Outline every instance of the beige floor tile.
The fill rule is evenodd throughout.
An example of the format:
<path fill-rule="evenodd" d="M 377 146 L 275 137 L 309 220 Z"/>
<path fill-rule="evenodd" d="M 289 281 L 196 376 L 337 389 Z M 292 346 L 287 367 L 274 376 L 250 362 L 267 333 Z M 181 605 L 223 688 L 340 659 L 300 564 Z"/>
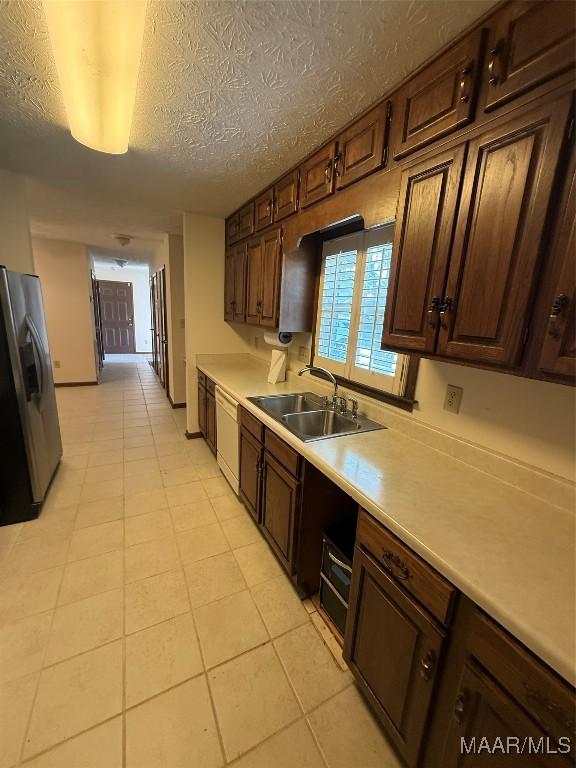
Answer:
<path fill-rule="evenodd" d="M 301 711 L 271 644 L 266 644 L 208 672 L 208 677 L 227 758 L 231 760 L 301 716 Z"/>
<path fill-rule="evenodd" d="M 81 655 L 49 668 L 42 672 L 24 749 L 24 757 L 30 757 L 121 712 L 122 706 L 122 642 L 118 641 Z"/>
<path fill-rule="evenodd" d="M 309 621 L 309 616 L 295 590 L 284 574 L 252 587 L 252 596 L 272 637 L 280 635 L 295 627 L 303 625 Z"/>
<path fill-rule="evenodd" d="M 231 594 L 243 591 L 246 587 L 246 583 L 236 560 L 231 551 L 196 562 L 184 567 L 189 592 L 190 600 L 193 608 L 213 602 Z"/>
<path fill-rule="evenodd" d="M 176 534 L 176 537 L 181 558 L 183 563 L 190 563 L 219 554 L 229 550 L 230 548 L 219 523 L 199 527 L 192 530 L 184 531 Z"/>
<path fill-rule="evenodd" d="M 353 682 L 351 673 L 340 668 L 312 624 L 308 623 L 278 638 L 274 642 L 282 663 L 305 712 L 308 712 L 333 695 L 344 689 Z"/>
<path fill-rule="evenodd" d="M 25 763 L 26 768 L 122 768 L 122 717 L 117 717 L 71 739 L 30 761 Z"/>
<path fill-rule="evenodd" d="M 343 671 L 348 671 L 348 666 L 344 660 L 342 648 L 331 630 L 319 612 L 315 611 L 310 614 L 310 618 L 317 631 L 338 665 Z"/>
<path fill-rule="evenodd" d="M 130 707 L 203 672 L 203 665 L 193 620 L 191 613 L 186 613 L 126 637 L 126 706 Z"/>
<path fill-rule="evenodd" d="M 54 509 L 71 506 L 79 503 L 83 489 L 83 486 L 68 486 L 70 487 L 56 488 L 50 488 L 47 497 L 45 504 Z"/>
<path fill-rule="evenodd" d="M 97 500 L 83 503 L 78 506 L 78 511 L 75 521 L 75 528 L 80 529 L 120 519 L 124 517 L 124 501 L 122 495 L 117 497 Z"/>
<path fill-rule="evenodd" d="M 218 522 L 213 507 L 208 499 L 204 499 L 188 504 L 171 507 L 170 512 L 173 522 L 175 531 L 179 532 L 189 530 Z"/>
<path fill-rule="evenodd" d="M 276 577 L 283 573 L 281 567 L 271 552 L 266 542 L 261 541 L 238 549 L 234 550 L 234 554 L 241 569 L 247 584 L 251 587 Z"/>
<path fill-rule="evenodd" d="M 114 429 L 109 429 L 95 430 L 93 436 L 94 442 L 103 441 L 107 441 L 115 439 L 122 439 L 124 435 L 123 428 L 116 428 Z"/>
<path fill-rule="evenodd" d="M 231 548 L 234 549 L 249 545 L 255 542 L 261 541 L 262 537 L 258 529 L 247 512 L 243 515 L 225 521 L 221 521 L 222 528 Z"/>
<path fill-rule="evenodd" d="M 58 489 L 68 487 L 81 486 L 85 481 L 85 468 L 79 468 L 73 469 L 61 463 L 52 482 L 52 489 Z"/>
<path fill-rule="evenodd" d="M 37 671 L 41 669 L 45 651 L 49 636 L 52 619 L 52 610 L 44 613 L 25 618 L 13 623 L 0 627 L 0 684 Z"/>
<path fill-rule="evenodd" d="M 91 441 L 86 441 L 86 442 L 64 445 L 63 455 L 66 457 L 77 456 L 89 455 L 91 451 L 93 445 Z"/>
<path fill-rule="evenodd" d="M 234 763 L 234 768 L 295 768 L 325 768 L 325 764 L 308 727 L 305 720 L 300 720 L 276 734 L 246 754 Z"/>
<path fill-rule="evenodd" d="M 92 649 L 121 637 L 123 632 L 123 593 L 120 588 L 89 597 L 60 607 L 56 610 L 44 663 L 50 665 Z"/>
<path fill-rule="evenodd" d="M 95 556 L 107 552 L 114 551 L 123 547 L 124 529 L 124 521 L 113 521 L 75 531 L 72 537 L 68 554 L 68 558 L 69 562 Z"/>
<path fill-rule="evenodd" d="M 179 455 L 188 456 L 186 444 L 180 441 L 175 443 L 172 441 L 169 443 L 155 443 L 155 449 L 158 457 L 162 457 L 170 455 Z"/>
<path fill-rule="evenodd" d="M 307 717 L 331 768 L 401 768 L 401 764 L 383 734 L 355 686 L 352 685 L 322 705 Z"/>
<path fill-rule="evenodd" d="M 37 537 L 22 541 L 17 541 L 11 549 L 10 553 L 3 566 L 2 571 L 10 575 L 32 573 L 63 565 L 66 561 L 70 540 L 68 536 L 57 538 L 49 538 Z"/>
<path fill-rule="evenodd" d="M 193 464 L 173 469 L 168 469 L 160 470 L 164 487 L 170 487 L 188 484 L 197 480 L 198 476 Z"/>
<path fill-rule="evenodd" d="M 19 619 L 52 609 L 55 605 L 64 567 L 59 567 L 31 574 L 18 574 L 5 578 L 0 585 L 0 625 L 14 622 Z"/>
<path fill-rule="evenodd" d="M 125 549 L 125 581 L 128 583 L 170 570 L 178 569 L 180 564 L 177 546 L 173 536 L 162 538 L 157 538 Z"/>
<path fill-rule="evenodd" d="M 246 509 L 240 500 L 235 495 L 228 495 L 226 496 L 218 497 L 211 499 L 211 503 L 219 520 L 222 521 L 231 519 L 235 517 L 241 516 L 246 513 Z"/>
<path fill-rule="evenodd" d="M 102 482 L 91 483 L 85 484 L 82 488 L 80 503 L 116 497 L 122 495 L 124 491 L 124 480 L 119 478 Z"/>
<path fill-rule="evenodd" d="M 124 481 L 124 491 L 127 497 L 138 493 L 148 492 L 160 489 L 163 487 L 161 475 L 159 471 L 125 477 Z"/>
<path fill-rule="evenodd" d="M 208 462 L 215 457 L 214 456 L 203 439 L 195 439 L 197 440 L 188 441 L 187 450 L 189 457 L 196 463 L 203 463 Z"/>
<path fill-rule="evenodd" d="M 132 633 L 161 622 L 188 611 L 190 607 L 184 577 L 179 569 L 154 576 L 126 585 L 125 590 L 125 633 Z"/>
<path fill-rule="evenodd" d="M 212 459 L 211 461 L 206 461 L 201 463 L 195 464 L 197 475 L 199 479 L 204 480 L 212 478 L 216 478 L 221 476 L 221 472 L 216 460 Z"/>
<path fill-rule="evenodd" d="M 40 516 L 36 519 L 23 523 L 22 527 L 18 540 L 20 542 L 39 537 L 45 540 L 52 538 L 56 539 L 70 536 L 73 530 L 78 507 L 76 504 L 65 508 L 51 509 L 45 505 L 42 510 Z"/>
<path fill-rule="evenodd" d="M 111 480 L 119 479 L 123 477 L 123 464 L 113 463 L 111 464 L 90 467 L 86 470 L 84 482 L 90 484 L 104 482 Z"/>
<path fill-rule="evenodd" d="M 64 456 L 61 461 L 61 466 L 66 468 L 79 470 L 80 469 L 86 469 L 88 462 L 88 454 L 83 454 L 85 455 Z"/>
<path fill-rule="evenodd" d="M 162 509 L 160 510 L 125 518 L 125 542 L 127 547 L 131 547 L 135 545 L 165 537 L 173 534 L 172 522 L 168 509 Z"/>
<path fill-rule="evenodd" d="M 205 678 L 201 675 L 127 712 L 126 717 L 126 768 L 218 768 L 224 764 Z"/>
<path fill-rule="evenodd" d="M 124 461 L 124 456 L 122 448 L 120 448 L 96 451 L 90 454 L 88 461 L 88 467 L 97 467 L 105 465 L 120 464 Z M 99 445 L 97 442 L 93 445 Z"/>
<path fill-rule="evenodd" d="M 198 500 L 208 498 L 200 480 L 184 484 L 166 488 L 165 490 L 169 506 L 177 506 L 193 502 Z"/>
<path fill-rule="evenodd" d="M 126 517 L 134 516 L 157 511 L 168 508 L 168 502 L 163 488 L 158 490 L 138 492 L 132 495 L 125 495 L 125 513 Z"/>
<path fill-rule="evenodd" d="M 119 549 L 104 554 L 70 563 L 66 566 L 57 604 L 62 605 L 82 599 L 123 586 L 123 551 Z"/>
<path fill-rule="evenodd" d="M 124 439 L 124 449 L 148 446 L 154 447 L 154 442 L 151 434 L 133 436 L 128 429 L 127 435 Z"/>
<path fill-rule="evenodd" d="M 244 591 L 226 597 L 194 610 L 196 624 L 206 666 L 208 669 L 269 641 L 269 636 L 256 607 L 248 591 Z"/>
<path fill-rule="evenodd" d="M 126 448 L 124 451 L 124 458 L 125 462 L 130 462 L 145 459 L 156 458 L 156 453 L 152 444 L 147 446 L 143 446 L 131 448 Z"/>
<path fill-rule="evenodd" d="M 28 722 L 29 715 L 33 702 L 39 675 L 33 674 L 0 685 L 0 721 L 1 725 L 0 752 L 0 768 L 11 768 L 19 763 L 19 758 Z"/>
<path fill-rule="evenodd" d="M 206 493 L 209 498 L 215 498 L 233 494 L 231 486 L 224 477 L 212 477 L 214 478 L 205 479 L 201 481 Z"/>
<path fill-rule="evenodd" d="M 172 470 L 190 466 L 190 467 L 194 466 L 186 452 L 183 453 L 171 454 L 158 457 L 158 463 L 161 471 L 164 470 Z"/>
<path fill-rule="evenodd" d="M 129 478 L 139 477 L 142 475 L 156 475 L 160 472 L 156 457 L 151 458 L 147 458 L 125 462 L 124 467 L 124 474 L 126 478 L 131 477 Z"/>

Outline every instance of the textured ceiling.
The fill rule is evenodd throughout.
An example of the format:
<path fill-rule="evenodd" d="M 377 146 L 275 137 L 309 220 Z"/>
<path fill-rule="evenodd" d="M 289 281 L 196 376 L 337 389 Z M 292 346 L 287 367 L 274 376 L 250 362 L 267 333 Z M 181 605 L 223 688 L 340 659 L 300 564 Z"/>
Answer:
<path fill-rule="evenodd" d="M 129 153 L 122 156 L 103 155 L 78 145 L 69 135 L 40 2 L 0 0 L 0 166 L 28 175 L 33 223 L 46 234 L 65 237 L 71 226 L 100 234 L 121 230 L 146 237 L 163 232 L 181 232 L 181 210 L 226 215 L 403 78 L 494 4 L 494 0 L 315 1 L 271 0 L 264 2 L 181 2 L 158 0 L 149 3 L 139 86 Z"/>

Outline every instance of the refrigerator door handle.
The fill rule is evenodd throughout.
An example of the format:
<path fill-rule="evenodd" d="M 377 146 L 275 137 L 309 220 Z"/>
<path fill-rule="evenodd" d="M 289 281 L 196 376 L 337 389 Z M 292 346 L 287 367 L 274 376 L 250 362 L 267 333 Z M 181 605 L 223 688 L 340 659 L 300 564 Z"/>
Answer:
<path fill-rule="evenodd" d="M 37 392 L 31 394 L 37 394 L 40 399 L 44 395 L 45 371 L 45 354 L 40 336 L 32 317 L 26 313 L 25 318 L 26 325 L 30 333 L 36 354 L 34 363 L 36 371 L 36 379 L 38 383 Z"/>

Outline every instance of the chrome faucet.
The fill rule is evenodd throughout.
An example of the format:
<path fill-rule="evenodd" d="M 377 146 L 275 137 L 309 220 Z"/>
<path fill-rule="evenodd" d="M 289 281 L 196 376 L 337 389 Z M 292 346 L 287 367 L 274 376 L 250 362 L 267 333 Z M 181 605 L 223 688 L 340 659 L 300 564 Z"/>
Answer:
<path fill-rule="evenodd" d="M 338 384 L 335 377 L 330 371 L 325 368 L 311 365 L 307 365 L 299 371 L 298 375 L 301 376 L 306 373 L 311 373 L 309 372 L 315 371 L 319 372 L 323 374 L 330 380 L 334 387 L 334 391 L 332 399 L 332 407 L 336 411 L 338 400 Z M 328 399 L 326 398 L 326 399 L 328 403 Z"/>

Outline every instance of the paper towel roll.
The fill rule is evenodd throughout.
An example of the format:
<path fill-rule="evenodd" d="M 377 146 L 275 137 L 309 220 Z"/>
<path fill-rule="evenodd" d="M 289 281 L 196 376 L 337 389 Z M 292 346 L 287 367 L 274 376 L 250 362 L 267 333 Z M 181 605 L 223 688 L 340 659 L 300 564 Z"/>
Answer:
<path fill-rule="evenodd" d="M 268 345 L 285 348 L 289 347 L 293 340 L 293 334 L 288 332 L 276 331 L 264 331 L 264 340 Z"/>

